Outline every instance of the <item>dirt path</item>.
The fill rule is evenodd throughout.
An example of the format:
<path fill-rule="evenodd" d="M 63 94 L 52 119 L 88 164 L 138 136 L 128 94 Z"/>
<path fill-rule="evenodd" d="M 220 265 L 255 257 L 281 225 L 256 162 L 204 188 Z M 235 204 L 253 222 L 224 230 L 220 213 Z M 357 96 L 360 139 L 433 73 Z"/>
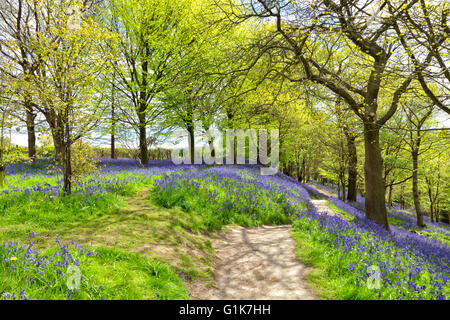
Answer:
<path fill-rule="evenodd" d="M 328 200 L 322 200 L 310 199 L 311 202 L 315 207 L 318 213 L 324 214 L 332 216 L 336 216 L 336 215 L 344 219 L 346 219 L 345 218 L 335 213 L 327 204 Z M 330 193 L 324 190 L 320 189 L 315 186 L 311 184 L 307 185 L 316 190 L 325 197 L 331 197 L 334 196 Z"/>
<path fill-rule="evenodd" d="M 330 197 L 334 196 L 333 194 L 329 192 L 319 188 L 314 185 L 310 184 L 308 184 L 308 186 L 316 190 L 320 193 L 325 197 Z"/>
<path fill-rule="evenodd" d="M 324 214 L 332 216 L 335 216 L 336 214 L 332 209 L 328 207 L 327 202 L 327 200 L 318 200 L 312 199 L 310 200 L 315 207 L 318 213 Z"/>
<path fill-rule="evenodd" d="M 209 300 L 223 299 L 236 300 L 249 299 L 253 300 L 272 299 L 317 299 L 313 292 L 307 288 L 307 284 L 304 278 L 310 269 L 296 259 L 295 250 L 296 244 L 290 233 L 291 226 L 268 226 L 257 228 L 245 228 L 233 226 L 223 233 L 222 237 L 213 241 L 213 246 L 217 256 L 215 272 L 216 287 L 197 286 L 191 289 L 192 299 L 202 299 Z"/>

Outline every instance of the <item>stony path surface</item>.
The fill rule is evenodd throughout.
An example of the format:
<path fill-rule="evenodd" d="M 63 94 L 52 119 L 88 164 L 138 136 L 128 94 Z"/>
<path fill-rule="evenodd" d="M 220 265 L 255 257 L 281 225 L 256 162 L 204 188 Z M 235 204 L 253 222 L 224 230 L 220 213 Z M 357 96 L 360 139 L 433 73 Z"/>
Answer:
<path fill-rule="evenodd" d="M 215 275 L 216 287 L 198 286 L 191 289 L 192 299 L 227 299 L 231 300 L 254 299 L 258 300 L 267 299 L 297 299 L 317 299 L 313 292 L 307 288 L 305 276 L 310 269 L 296 259 L 295 250 L 296 244 L 290 233 L 291 226 L 268 226 L 257 228 L 245 228 L 233 226 L 223 233 L 221 238 L 214 240 L 213 244 L 217 257 L 215 268 Z"/>
<path fill-rule="evenodd" d="M 327 200 L 322 200 L 310 199 L 311 202 L 315 207 L 318 213 L 320 213 L 332 216 L 338 215 L 330 208 L 329 208 L 327 204 Z M 329 197 L 333 196 L 332 194 L 324 190 L 320 189 L 313 185 L 309 184 L 307 185 L 316 190 L 325 197 Z"/>
<path fill-rule="evenodd" d="M 333 210 L 329 208 L 327 204 L 327 200 L 316 200 L 312 199 L 310 200 L 315 207 L 318 213 L 324 214 L 332 216 L 336 215 L 336 214 Z"/>
<path fill-rule="evenodd" d="M 316 190 L 320 193 L 325 197 L 330 197 L 334 196 L 333 194 L 327 191 L 320 189 L 314 185 L 310 184 L 308 184 L 308 186 Z"/>

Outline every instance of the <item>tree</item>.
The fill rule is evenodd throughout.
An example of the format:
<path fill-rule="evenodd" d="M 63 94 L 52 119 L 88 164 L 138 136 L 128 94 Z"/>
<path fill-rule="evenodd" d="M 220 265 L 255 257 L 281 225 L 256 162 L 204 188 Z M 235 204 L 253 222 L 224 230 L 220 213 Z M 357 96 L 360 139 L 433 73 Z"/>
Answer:
<path fill-rule="evenodd" d="M 233 23 L 258 20 L 271 26 L 264 37 L 260 36 L 254 43 L 256 60 L 266 53 L 273 55 L 278 51 L 278 56 L 287 58 L 282 60 L 282 68 L 273 68 L 273 72 L 295 82 L 308 82 L 325 87 L 342 98 L 359 119 L 363 127 L 365 147 L 365 163 L 364 167 L 366 195 L 365 207 L 367 218 L 389 229 L 385 204 L 385 189 L 382 173 L 383 169 L 379 136 L 380 129 L 396 112 L 401 98 L 418 71 L 424 70 L 433 57 L 431 53 L 427 54 L 422 63 L 413 71 L 406 68 L 402 70 L 397 67 L 398 63 L 407 54 L 396 51 L 401 45 L 397 36 L 393 35 L 397 18 L 419 0 L 414 0 L 398 3 L 386 2 L 380 8 L 377 1 L 372 0 L 360 1 L 354 0 L 337 3 L 331 0 L 321 0 L 309 2 L 252 0 L 243 2 L 238 8 L 232 1 L 228 1 L 228 15 Z M 360 70 L 354 83 L 344 80 L 350 78 L 346 72 L 356 69 Z M 390 98 L 387 108 L 378 104 L 382 95 Z M 373 24 L 371 18 L 377 8 L 379 12 L 377 23 Z M 402 80 L 393 82 L 394 77 L 399 80 L 399 75 Z M 352 60 L 347 59 L 351 53 Z M 255 63 L 251 61 L 250 67 Z"/>
<path fill-rule="evenodd" d="M 3 103 L 5 103 L 3 99 L 2 99 L 0 101 L 0 109 L 2 113 L 1 121 L 0 126 L 0 187 L 4 187 L 5 180 L 6 162 L 4 158 L 5 151 L 5 142 L 4 131 L 5 127 L 7 124 L 7 117 L 9 114 L 9 108 Z M 3 97 L 5 93 L 1 92 L 1 96 Z M 0 85 L 0 89 L 4 89 L 1 87 Z"/>
<path fill-rule="evenodd" d="M 15 65 L 13 70 L 0 66 L 0 72 L 7 72 L 11 77 L 10 86 L 14 87 L 25 112 L 25 122 L 27 127 L 28 141 L 28 155 L 30 159 L 35 160 L 36 156 L 36 136 L 35 127 L 36 111 L 32 104 L 33 98 L 29 88 L 23 82 L 38 71 L 41 63 L 39 55 L 36 54 L 32 42 L 39 32 L 42 32 L 42 25 L 35 20 L 35 15 L 39 1 L 23 0 L 4 0 L 0 6 L 0 54 L 5 57 L 8 65 Z"/>
<path fill-rule="evenodd" d="M 5 135 L 5 129 L 11 129 L 13 125 L 17 125 L 13 110 L 17 107 L 11 103 L 13 93 L 10 88 L 3 84 L 3 82 L 8 83 L 3 77 L 0 80 L 0 110 L 1 114 L 0 119 L 0 189 L 4 186 L 6 178 L 6 166 L 9 164 L 14 163 L 18 161 L 24 160 L 24 157 L 18 149 L 14 147 L 9 139 Z"/>
<path fill-rule="evenodd" d="M 190 35 L 185 33 L 188 21 L 184 20 L 187 15 L 188 1 L 181 1 L 175 2 L 167 0 L 162 1 L 148 0 L 112 0 L 107 2 L 102 13 L 102 24 L 113 32 L 119 35 L 118 44 L 115 56 L 111 61 L 117 77 L 115 87 L 118 93 L 123 94 L 131 104 L 131 108 L 123 110 L 127 115 L 125 120 L 135 129 L 139 137 L 140 159 L 144 166 L 148 166 L 147 126 L 158 117 L 162 111 L 160 100 L 167 87 L 171 84 L 178 69 L 182 67 L 182 63 L 179 59 L 186 47 L 186 40 Z"/>
<path fill-rule="evenodd" d="M 342 167 L 346 162 L 347 166 L 347 177 L 348 175 L 347 184 L 347 200 L 354 202 L 357 202 L 357 185 L 358 171 L 357 166 L 358 162 L 357 149 L 357 144 L 356 140 L 359 134 L 358 130 L 357 121 L 349 108 L 341 105 L 342 103 L 340 98 L 338 98 L 333 113 L 337 119 L 337 125 L 340 132 L 342 132 L 345 139 L 346 148 L 344 150 L 342 138 L 340 138 L 339 144 L 339 148 L 341 155 L 340 159 L 341 167 L 339 171 L 340 181 L 339 185 L 341 185 L 343 189 L 343 199 L 345 199 L 345 169 Z"/>
<path fill-rule="evenodd" d="M 46 30 L 33 39 L 33 44 L 41 60 L 41 66 L 38 72 L 29 79 L 28 84 L 39 101 L 38 108 L 44 113 L 50 126 L 55 142 L 56 152 L 62 155 L 64 174 L 64 194 L 70 194 L 72 187 L 72 164 L 71 147 L 73 143 L 82 137 L 94 127 L 101 117 L 102 113 L 99 108 L 102 100 L 102 91 L 96 79 L 109 70 L 108 66 L 109 54 L 104 52 L 100 49 L 99 43 L 103 41 L 112 41 L 114 36 L 97 25 L 90 16 L 82 16 L 83 5 L 73 0 L 61 0 L 57 4 L 39 0 L 37 7 L 42 9 L 36 12 L 37 21 L 44 21 L 48 24 Z M 74 10 L 80 15 L 74 18 Z"/>
<path fill-rule="evenodd" d="M 408 54 L 409 59 L 413 65 L 419 82 L 422 88 L 425 93 L 435 105 L 448 114 L 450 114 L 449 100 L 450 82 L 450 61 L 448 53 L 450 49 L 450 42 L 448 41 L 450 34 L 450 28 L 448 24 L 448 17 L 450 13 L 450 7 L 448 1 L 440 1 L 420 0 L 413 2 L 405 8 L 393 23 L 397 34 L 403 47 Z M 431 55 L 431 59 L 427 58 Z"/>
<path fill-rule="evenodd" d="M 430 217 L 432 222 L 439 222 L 440 218 L 441 212 L 445 212 L 448 206 L 448 191 L 450 178 L 449 175 L 449 162 L 448 160 L 450 156 L 449 151 L 450 149 L 448 145 L 449 141 L 449 136 L 443 132 L 434 132 L 430 138 L 431 139 L 439 139 L 445 142 L 442 148 L 437 148 L 431 151 L 427 156 L 427 164 L 424 168 L 425 189 L 426 191 Z"/>
<path fill-rule="evenodd" d="M 419 156 L 430 148 L 433 143 L 430 144 L 424 148 L 423 141 L 425 134 L 424 130 L 428 121 L 432 115 L 434 110 L 433 105 L 429 106 L 421 106 L 418 101 L 411 100 L 404 103 L 403 106 L 407 119 L 408 131 L 403 141 L 408 145 L 411 156 L 412 164 L 412 191 L 417 220 L 417 225 L 420 227 L 426 227 L 423 218 L 423 212 L 420 199 L 419 184 Z"/>
<path fill-rule="evenodd" d="M 388 131 L 384 134 L 388 139 L 385 154 L 389 160 L 385 166 L 385 177 L 387 182 L 389 176 L 389 205 L 392 201 L 392 186 L 411 180 L 411 192 L 413 203 L 417 218 L 417 225 L 420 227 L 426 227 L 423 217 L 425 213 L 422 204 L 422 197 L 421 192 L 428 183 L 427 177 L 422 178 L 426 166 L 421 163 L 421 159 L 427 154 L 434 153 L 434 149 L 439 150 L 444 146 L 440 139 L 435 139 L 436 135 L 432 132 L 437 129 L 432 127 L 437 124 L 434 118 L 437 110 L 433 103 L 429 104 L 430 100 L 426 93 L 422 91 L 419 84 L 412 86 L 410 91 L 405 97 L 401 103 L 401 109 L 393 124 L 395 127 L 386 129 Z M 428 188 L 429 193 L 433 191 Z M 433 195 L 430 199 L 433 201 Z M 433 135 L 434 139 L 430 139 Z"/>
<path fill-rule="evenodd" d="M 402 185 L 409 180 L 413 178 L 409 169 L 409 165 L 410 161 L 409 156 L 409 152 L 405 151 L 403 147 L 403 140 L 407 131 L 405 130 L 404 118 L 402 114 L 398 114 L 392 121 L 398 127 L 403 129 L 398 131 L 387 128 L 380 133 L 381 140 L 381 144 L 383 151 L 383 165 L 384 167 L 383 178 L 387 192 L 387 198 L 388 208 L 391 209 L 393 204 L 393 195 L 395 186 Z"/>

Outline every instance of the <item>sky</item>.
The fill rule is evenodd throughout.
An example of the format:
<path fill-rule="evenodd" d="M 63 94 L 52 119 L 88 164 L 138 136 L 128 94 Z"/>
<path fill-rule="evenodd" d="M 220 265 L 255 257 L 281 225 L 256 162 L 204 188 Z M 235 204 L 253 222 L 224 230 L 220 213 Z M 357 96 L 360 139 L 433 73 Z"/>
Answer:
<path fill-rule="evenodd" d="M 27 135 L 25 134 L 19 134 L 15 133 L 13 134 L 12 135 L 12 143 L 16 145 L 23 146 L 27 146 Z"/>
<path fill-rule="evenodd" d="M 188 145 L 187 140 L 187 136 L 184 130 L 178 130 L 173 133 L 177 136 L 182 136 L 181 141 L 175 145 L 171 139 L 157 147 L 170 149 L 174 148 L 187 148 Z M 20 133 L 13 129 L 11 136 L 13 144 L 26 147 L 28 144 L 26 131 L 22 128 Z M 450 116 L 442 112 L 440 112 L 436 117 L 440 124 L 435 127 L 443 127 L 450 128 Z M 108 148 L 110 145 L 110 141 L 109 136 L 105 136 L 94 139 L 96 141 L 95 146 Z M 199 146 L 204 144 L 200 144 L 201 137 L 200 139 L 196 139 L 196 144 Z M 137 147 L 137 140 L 136 138 L 135 146 Z M 40 146 L 39 141 L 37 141 L 37 145 Z M 9 137 L 9 132 L 5 134 Z"/>
<path fill-rule="evenodd" d="M 177 148 L 187 148 L 188 145 L 187 140 L 187 134 L 182 130 L 177 131 L 179 132 L 175 132 L 175 135 L 182 136 L 181 141 L 177 144 L 170 140 L 161 144 L 157 146 L 161 148 L 166 148 L 168 149 L 176 147 Z M 21 132 L 17 132 L 13 129 L 11 136 L 12 143 L 15 145 L 24 146 L 24 147 L 28 146 L 28 143 L 26 131 L 22 128 Z M 110 148 L 110 137 L 107 135 L 93 139 L 96 143 L 91 143 L 97 147 L 101 147 Z M 196 143 L 199 144 L 201 139 L 196 139 Z M 5 136 L 9 137 L 9 132 L 5 132 Z M 40 146 L 39 139 L 37 139 L 37 146 Z M 137 148 L 137 137 L 134 144 Z M 117 143 L 117 146 L 120 147 L 120 143 Z"/>

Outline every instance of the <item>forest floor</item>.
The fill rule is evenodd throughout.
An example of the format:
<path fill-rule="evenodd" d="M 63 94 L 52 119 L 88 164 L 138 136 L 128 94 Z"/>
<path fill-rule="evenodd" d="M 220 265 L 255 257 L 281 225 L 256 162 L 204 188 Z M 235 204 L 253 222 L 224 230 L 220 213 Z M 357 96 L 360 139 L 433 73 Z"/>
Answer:
<path fill-rule="evenodd" d="M 308 186 L 316 190 L 320 193 L 327 197 L 330 197 L 335 196 L 333 194 L 317 187 L 315 185 L 309 184 L 308 185 Z"/>
<path fill-rule="evenodd" d="M 213 239 L 213 247 L 217 257 L 214 270 L 216 286 L 205 287 L 201 282 L 193 283 L 191 289 L 192 299 L 211 300 L 225 299 L 230 300 L 241 299 L 252 300 L 279 299 L 310 300 L 317 299 L 316 295 L 308 287 L 305 277 L 311 268 L 298 261 L 295 254 L 296 244 L 291 234 L 291 226 L 265 226 L 257 228 L 246 228 L 234 226 L 227 228 L 218 239 Z"/>
<path fill-rule="evenodd" d="M 312 204 L 316 207 L 317 212 L 328 215 L 332 216 L 337 215 L 328 205 L 328 201 L 326 200 L 321 200 L 311 199 Z"/>
<path fill-rule="evenodd" d="M 314 270 L 297 259 L 296 252 L 302 248 L 296 248 L 296 242 L 291 235 L 291 226 L 265 226 L 257 228 L 245 228 L 237 226 L 231 226 L 221 233 L 219 238 L 212 240 L 213 247 L 216 257 L 214 264 L 215 284 L 206 286 L 201 281 L 190 284 L 191 299 L 204 300 L 219 300 L 223 299 L 232 300 L 238 299 L 263 300 L 277 299 L 284 300 L 314 300 L 319 299 L 306 280 L 307 274 Z M 337 215 L 327 204 L 327 200 L 310 199 L 319 213 L 330 215 Z M 327 197 L 327 192 L 317 189 Z"/>
<path fill-rule="evenodd" d="M 56 236 L 65 241 L 73 240 L 78 243 L 95 247 L 105 245 L 159 259 L 173 266 L 183 279 L 192 299 L 211 300 L 271 300 L 275 299 L 286 300 L 314 300 L 319 299 L 306 277 L 315 269 L 300 261 L 297 253 L 301 248 L 294 239 L 291 226 L 264 226 L 256 228 L 246 228 L 234 225 L 226 227 L 223 232 L 205 232 L 202 228 L 203 223 L 197 215 L 185 212 L 179 208 L 162 208 L 154 204 L 149 195 L 150 189 L 142 189 L 134 196 L 127 199 L 124 207 L 91 218 L 39 230 L 39 238 L 35 239 L 36 246 L 43 249 L 51 246 Z M 319 211 L 330 215 L 335 213 L 327 206 L 327 201 L 310 199 Z M 20 225 L 11 225 L 5 232 L 10 239 L 19 240 L 12 236 L 22 234 Z"/>

